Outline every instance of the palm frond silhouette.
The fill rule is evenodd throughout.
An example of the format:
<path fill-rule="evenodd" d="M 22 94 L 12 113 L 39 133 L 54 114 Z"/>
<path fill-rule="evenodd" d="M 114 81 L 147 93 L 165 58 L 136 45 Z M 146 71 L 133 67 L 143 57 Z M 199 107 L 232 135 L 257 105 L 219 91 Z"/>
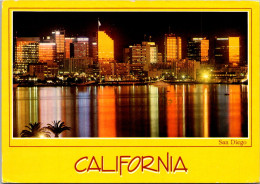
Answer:
<path fill-rule="evenodd" d="M 47 124 L 47 127 L 44 127 L 49 130 L 53 133 L 54 133 L 55 137 L 59 137 L 59 134 L 66 130 L 70 130 L 71 128 L 65 125 L 65 123 L 60 121 L 56 121 L 52 122 L 52 124 Z"/>
<path fill-rule="evenodd" d="M 48 136 L 48 132 L 44 132 L 42 128 L 41 129 L 41 124 L 40 122 L 37 122 L 33 123 L 29 123 L 29 125 L 28 126 L 24 126 L 29 130 L 24 130 L 20 133 L 21 137 L 40 137 L 41 134 L 46 134 L 44 135 Z"/>

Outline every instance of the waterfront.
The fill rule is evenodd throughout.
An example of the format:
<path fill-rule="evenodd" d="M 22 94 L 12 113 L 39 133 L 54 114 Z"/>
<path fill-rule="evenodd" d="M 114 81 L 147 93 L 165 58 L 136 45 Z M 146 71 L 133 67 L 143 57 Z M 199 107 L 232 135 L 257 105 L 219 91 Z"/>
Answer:
<path fill-rule="evenodd" d="M 61 120 L 72 129 L 64 132 L 59 137 L 248 137 L 248 85 L 210 84 L 176 84 L 165 87 L 157 87 L 152 85 L 106 86 L 50 87 L 20 87 L 14 88 L 13 103 L 14 122 L 13 137 L 19 137 L 21 132 L 29 122 L 40 122 L 45 126 L 55 120 Z"/>

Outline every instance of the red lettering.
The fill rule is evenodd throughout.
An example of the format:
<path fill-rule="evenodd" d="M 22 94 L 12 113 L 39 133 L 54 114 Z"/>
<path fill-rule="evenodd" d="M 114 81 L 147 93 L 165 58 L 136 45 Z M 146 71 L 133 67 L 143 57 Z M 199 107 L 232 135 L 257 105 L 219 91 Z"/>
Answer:
<path fill-rule="evenodd" d="M 116 172 L 118 172 L 118 156 L 116 156 Z"/>
<path fill-rule="evenodd" d="M 104 167 L 104 159 L 102 155 L 101 160 L 101 171 L 104 172 L 115 172 L 115 170 L 105 170 Z"/>
<path fill-rule="evenodd" d="M 88 157 L 83 157 L 79 159 L 78 159 L 75 164 L 74 167 L 77 172 L 85 172 L 86 170 L 86 168 L 85 168 L 81 170 L 78 169 L 77 166 L 79 163 L 85 159 L 88 160 Z"/>
<path fill-rule="evenodd" d="M 120 156 L 120 177 L 122 174 L 122 164 L 129 163 L 126 161 L 124 161 L 121 159 L 126 158 L 132 158 L 129 156 Z"/>
<path fill-rule="evenodd" d="M 168 173 L 169 171 L 169 154 L 167 151 L 167 167 L 165 164 L 159 156 L 158 157 L 158 172 L 160 172 L 160 162 Z"/>
<path fill-rule="evenodd" d="M 187 172 L 188 170 L 185 166 L 183 161 L 181 157 L 180 156 L 176 164 L 174 169 L 174 173 L 178 171 L 182 172 L 183 171 Z M 181 163 L 183 167 L 181 168 L 177 167 L 179 166 L 179 163 Z"/>
<path fill-rule="evenodd" d="M 94 156 L 93 156 L 91 160 L 88 168 L 87 171 L 88 173 L 91 169 L 91 171 L 95 171 L 96 170 L 100 172 L 101 168 L 99 167 L 97 162 Z M 92 167 L 93 163 L 94 161 L 96 165 L 96 167 Z"/>
<path fill-rule="evenodd" d="M 173 167 L 172 163 L 173 165 L 172 160 L 172 156 L 170 156 L 170 170 L 172 173 L 172 165 Z"/>
<path fill-rule="evenodd" d="M 149 167 L 149 166 L 153 164 L 154 160 L 154 157 L 152 156 L 142 156 L 142 171 L 143 173 L 144 169 L 151 171 L 156 171 L 154 172 L 158 171 L 154 169 Z M 150 157 L 151 160 L 148 164 L 144 165 L 144 160 L 148 158 L 149 159 Z"/>
<path fill-rule="evenodd" d="M 128 168 L 128 172 L 133 172 L 139 167 L 141 160 L 140 156 L 137 156 L 133 158 L 129 163 Z M 132 169 L 130 169 L 130 168 L 132 164 L 137 158 L 138 160 L 138 164 Z"/>

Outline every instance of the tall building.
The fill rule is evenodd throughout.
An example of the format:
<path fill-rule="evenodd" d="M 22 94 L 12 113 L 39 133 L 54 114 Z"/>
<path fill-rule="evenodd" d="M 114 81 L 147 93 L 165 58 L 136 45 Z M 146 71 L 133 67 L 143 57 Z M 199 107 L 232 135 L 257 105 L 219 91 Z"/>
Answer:
<path fill-rule="evenodd" d="M 228 49 L 228 45 L 229 43 L 228 38 L 221 38 L 215 37 L 214 50 L 215 64 L 228 64 L 228 59 L 229 61 L 228 56 L 229 58 Z"/>
<path fill-rule="evenodd" d="M 138 45 L 129 46 L 130 52 L 129 51 L 130 57 L 130 61 L 131 65 L 133 63 L 144 63 L 142 64 L 146 63 L 146 47 L 140 44 L 136 44 Z"/>
<path fill-rule="evenodd" d="M 106 62 L 113 61 L 114 59 L 114 42 L 112 38 L 104 31 L 98 31 L 98 43 L 97 41 L 98 49 L 98 62 Z"/>
<path fill-rule="evenodd" d="M 75 38 L 73 37 L 65 37 L 65 58 L 67 59 L 71 58 L 71 50 L 70 47 L 71 49 L 71 44 L 74 42 Z"/>
<path fill-rule="evenodd" d="M 78 58 L 87 57 L 89 56 L 89 38 L 85 37 L 80 37 L 79 39 L 78 37 L 74 43 L 73 42 L 74 46 L 74 58 Z"/>
<path fill-rule="evenodd" d="M 208 40 L 205 38 L 201 40 L 201 60 L 202 64 L 204 62 L 208 62 L 209 60 L 209 40 Z"/>
<path fill-rule="evenodd" d="M 164 58 L 165 56 L 165 62 L 170 61 L 172 61 L 182 59 L 182 41 L 181 37 L 177 37 L 173 34 L 165 34 L 165 39 L 164 43 L 165 49 Z"/>
<path fill-rule="evenodd" d="M 229 37 L 229 63 L 234 65 L 238 65 L 240 61 L 240 38 L 238 37 Z"/>
<path fill-rule="evenodd" d="M 124 60 L 127 61 L 127 60 L 130 61 L 131 65 L 132 63 L 136 63 L 149 64 L 158 63 L 158 46 L 154 43 L 156 42 L 142 42 L 142 44 L 132 45 L 134 46 L 129 46 L 129 49 L 125 49 Z"/>
<path fill-rule="evenodd" d="M 218 38 L 220 37 L 215 37 L 215 46 L 214 50 L 215 62 L 217 64 L 229 64 L 238 65 L 240 61 L 240 38 L 238 37 L 226 37 Z"/>
<path fill-rule="evenodd" d="M 142 42 L 142 45 L 145 46 L 146 54 L 146 63 L 151 64 L 149 63 L 153 64 L 154 63 L 158 63 L 158 46 L 154 43 L 156 42 Z"/>
<path fill-rule="evenodd" d="M 39 59 L 39 44 L 40 38 L 38 37 L 18 37 L 20 38 L 16 38 L 15 52 L 14 71 L 18 73 L 26 73 L 28 70 L 28 64 L 31 63 L 37 63 Z"/>
<path fill-rule="evenodd" d="M 49 65 L 53 64 L 56 58 L 56 44 L 54 43 L 39 43 L 39 62 L 43 63 L 47 63 Z"/>
<path fill-rule="evenodd" d="M 53 37 L 56 44 L 56 61 L 60 64 L 62 65 L 63 60 L 64 62 L 65 54 L 65 30 L 57 30 L 52 32 Z"/>
<path fill-rule="evenodd" d="M 209 61 L 209 40 L 208 40 L 205 38 L 192 38 L 192 39 L 188 41 L 188 45 L 187 49 L 188 49 L 187 55 L 188 59 L 192 60 L 201 61 L 199 62 L 204 63 Z"/>

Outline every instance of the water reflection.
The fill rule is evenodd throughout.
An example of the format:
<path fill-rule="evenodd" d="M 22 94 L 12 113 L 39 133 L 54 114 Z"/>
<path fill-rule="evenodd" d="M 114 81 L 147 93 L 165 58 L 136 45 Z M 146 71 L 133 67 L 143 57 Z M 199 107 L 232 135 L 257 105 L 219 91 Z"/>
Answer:
<path fill-rule="evenodd" d="M 71 127 L 71 131 L 65 131 L 60 135 L 63 137 L 248 137 L 248 85 L 223 85 L 219 84 L 213 85 L 199 84 L 193 85 L 189 84 L 185 85 L 176 85 L 178 84 L 165 87 L 156 87 L 151 85 L 139 86 L 99 86 L 77 87 L 19 87 L 14 90 L 14 137 L 19 137 L 22 130 L 31 122 L 40 122 L 45 126 L 55 120 L 62 120 L 67 126 Z"/>

